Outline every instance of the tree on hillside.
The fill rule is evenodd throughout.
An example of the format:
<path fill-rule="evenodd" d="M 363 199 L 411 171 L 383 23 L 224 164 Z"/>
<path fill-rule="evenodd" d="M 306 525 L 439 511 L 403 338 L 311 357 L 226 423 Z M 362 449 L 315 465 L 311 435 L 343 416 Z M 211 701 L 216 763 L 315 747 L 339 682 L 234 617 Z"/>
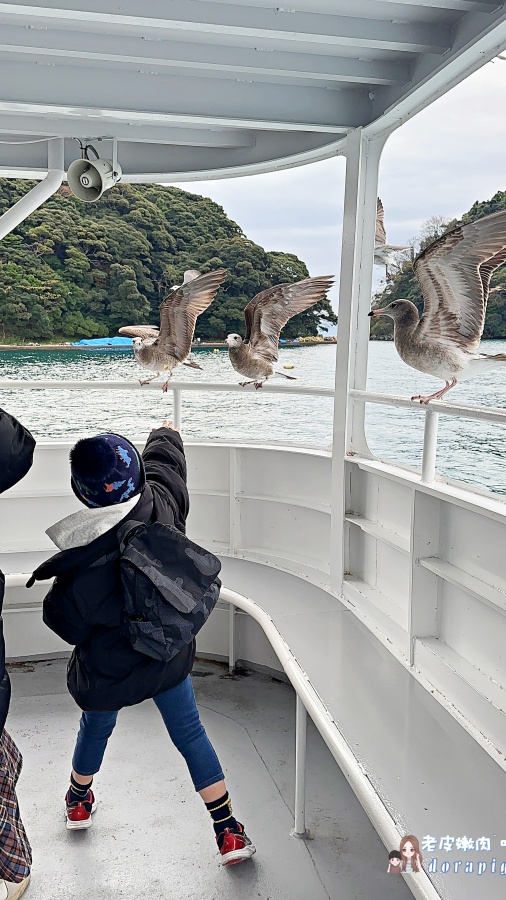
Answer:
<path fill-rule="evenodd" d="M 0 335 L 2 339 L 53 340 L 107 335 L 122 325 L 158 321 L 158 306 L 174 284 L 181 282 L 184 269 L 199 268 L 203 273 L 222 265 L 228 268 L 228 278 L 209 310 L 198 321 L 198 336 L 209 339 L 222 338 L 231 331 L 242 331 L 244 306 L 258 292 L 273 284 L 308 277 L 304 263 L 290 253 L 268 253 L 248 239 L 217 203 L 174 187 L 119 185 L 94 204 L 83 204 L 74 197 L 65 186 L 0 243 Z M 19 200 L 34 183 L 0 179 L 0 214 Z M 311 312 L 302 314 L 290 323 L 287 334 L 316 335 L 320 318 Z M 322 322 L 337 320 L 326 299 L 318 307 Z"/>
<path fill-rule="evenodd" d="M 227 240 L 215 241 L 202 247 L 201 254 L 208 257 L 204 263 L 200 263 L 199 254 L 194 258 L 199 269 L 206 271 L 221 266 L 227 267 L 228 277 L 214 303 L 197 321 L 196 336 L 203 338 L 211 333 L 215 339 L 224 339 L 229 332 L 244 335 L 244 308 L 255 295 L 273 285 L 294 282 L 308 277 L 307 267 L 294 255 L 274 251 L 266 252 L 258 245 L 242 237 Z M 291 319 L 283 331 L 284 338 L 318 334 L 319 321 L 336 322 L 336 317 L 328 301 L 324 299 L 314 309 L 302 313 Z"/>

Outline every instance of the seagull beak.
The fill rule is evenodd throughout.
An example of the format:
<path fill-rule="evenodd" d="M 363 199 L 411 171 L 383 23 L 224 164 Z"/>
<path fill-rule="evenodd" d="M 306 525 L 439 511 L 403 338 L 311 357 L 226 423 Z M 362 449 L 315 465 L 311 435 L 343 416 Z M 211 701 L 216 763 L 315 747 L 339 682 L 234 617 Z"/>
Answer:
<path fill-rule="evenodd" d="M 380 316 L 384 314 L 384 310 L 381 308 L 377 309 L 375 309 L 370 311 L 368 314 L 369 317 L 373 317 Z"/>

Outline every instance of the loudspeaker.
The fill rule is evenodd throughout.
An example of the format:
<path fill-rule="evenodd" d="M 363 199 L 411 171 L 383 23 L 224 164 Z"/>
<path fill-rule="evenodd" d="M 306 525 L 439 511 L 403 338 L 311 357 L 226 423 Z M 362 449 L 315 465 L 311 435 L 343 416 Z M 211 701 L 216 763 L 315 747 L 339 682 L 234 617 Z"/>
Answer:
<path fill-rule="evenodd" d="M 80 159 L 72 162 L 68 169 L 67 180 L 71 191 L 79 199 L 85 202 L 96 202 L 104 192 L 114 186 L 121 178 L 122 173 L 120 165 L 116 165 L 114 172 L 112 163 L 106 160 L 98 159 L 92 161 L 87 159 Z"/>

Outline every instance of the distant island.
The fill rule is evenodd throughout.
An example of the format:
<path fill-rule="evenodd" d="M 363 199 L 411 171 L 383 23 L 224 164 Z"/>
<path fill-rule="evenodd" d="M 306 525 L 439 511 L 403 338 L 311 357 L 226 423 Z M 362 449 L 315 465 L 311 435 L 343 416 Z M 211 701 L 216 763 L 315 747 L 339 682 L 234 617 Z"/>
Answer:
<path fill-rule="evenodd" d="M 436 215 L 426 222 L 420 235 L 412 241 L 413 251 L 413 258 L 423 249 L 444 233 L 460 224 L 465 224 L 506 208 L 506 191 L 498 191 L 490 201 L 475 202 L 469 211 L 459 220 L 446 220 Z M 408 260 L 399 265 L 396 271 L 392 271 L 385 287 L 375 295 L 373 306 L 385 306 L 397 299 L 408 299 L 415 303 L 421 314 L 423 307 L 423 300 L 413 268 L 413 260 Z M 488 301 L 483 339 L 506 339 L 506 265 L 494 271 L 491 281 L 491 289 Z M 374 318 L 371 330 L 371 340 L 393 340 L 393 325 L 387 317 Z"/>
<path fill-rule="evenodd" d="M 169 186 L 118 185 L 95 204 L 85 204 L 76 199 L 65 185 L 0 243 L 0 343 L 62 343 L 114 334 L 122 324 L 158 323 L 158 306 L 174 284 L 180 284 L 184 270 L 193 268 L 206 272 L 224 265 L 229 275 L 210 308 L 197 320 L 196 336 L 209 341 L 222 341 L 229 332 L 244 333 L 243 307 L 257 293 L 277 283 L 293 282 L 309 276 L 304 262 L 288 252 L 267 252 L 249 239 L 216 202 Z M 293 317 L 282 333 L 284 338 L 313 337 L 338 320 L 327 298 L 312 309 Z M 0 215 L 32 188 L 33 182 L 0 178 Z"/>

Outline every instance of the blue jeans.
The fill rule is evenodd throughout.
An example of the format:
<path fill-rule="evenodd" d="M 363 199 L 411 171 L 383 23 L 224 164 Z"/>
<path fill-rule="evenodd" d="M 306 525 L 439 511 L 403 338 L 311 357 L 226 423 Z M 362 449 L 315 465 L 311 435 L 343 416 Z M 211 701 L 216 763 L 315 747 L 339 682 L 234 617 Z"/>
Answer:
<path fill-rule="evenodd" d="M 222 780 L 224 776 L 217 756 L 208 738 L 200 719 L 195 699 L 190 675 L 178 685 L 152 698 L 159 710 L 171 739 L 186 761 L 196 792 L 205 788 Z M 73 769 L 80 775 L 93 775 L 99 771 L 108 741 L 116 723 L 118 711 L 85 711 L 82 715 L 72 762 Z"/>

